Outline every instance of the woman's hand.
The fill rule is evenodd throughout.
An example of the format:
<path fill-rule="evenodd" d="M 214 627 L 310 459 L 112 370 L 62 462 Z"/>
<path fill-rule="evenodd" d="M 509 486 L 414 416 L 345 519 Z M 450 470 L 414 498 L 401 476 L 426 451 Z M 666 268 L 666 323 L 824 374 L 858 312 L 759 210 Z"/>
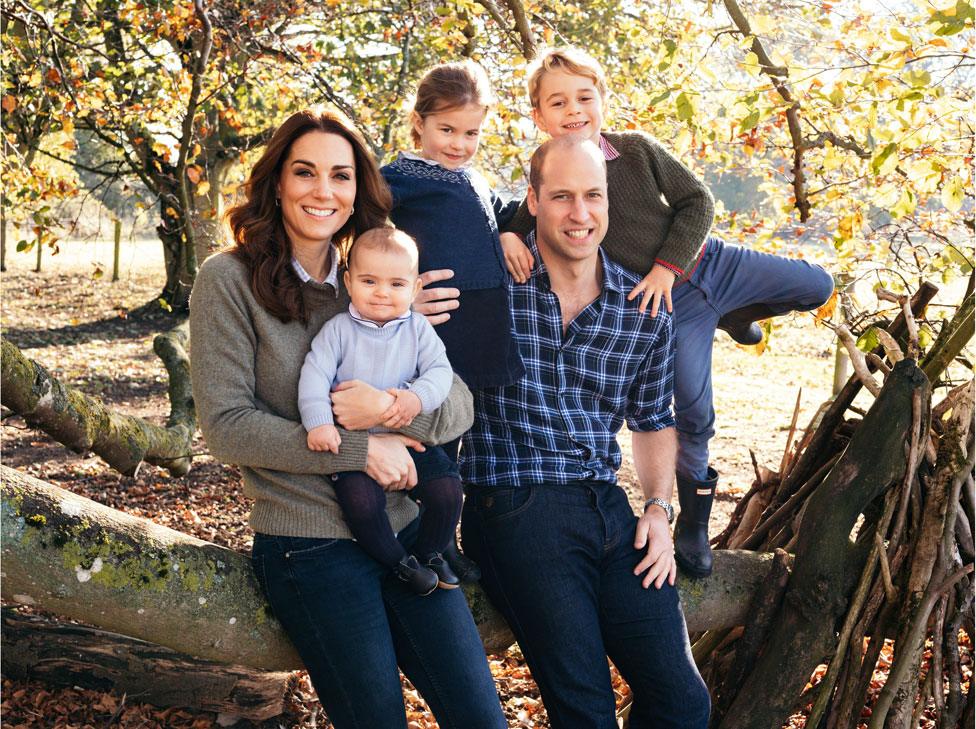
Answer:
<path fill-rule="evenodd" d="M 656 317 L 663 298 L 668 312 L 672 312 L 672 306 L 671 291 L 677 275 L 666 267 L 656 263 L 651 270 L 633 290 L 628 294 L 627 299 L 632 300 L 642 293 L 643 295 L 639 308 L 640 313 L 645 312 L 649 303 L 651 303 L 651 310 L 650 314 L 652 318 Z"/>
<path fill-rule="evenodd" d="M 411 309 L 425 316 L 432 325 L 440 324 L 450 319 L 449 311 L 457 309 L 459 305 L 458 298 L 460 294 L 458 288 L 446 287 L 441 288 L 422 288 L 415 299 Z M 455 274 L 451 269 L 438 269 L 424 272 L 420 275 L 421 285 L 425 287 L 432 283 L 452 278 Z"/>
<path fill-rule="evenodd" d="M 336 385 L 331 394 L 334 418 L 339 425 L 348 430 L 364 430 L 379 425 L 384 421 L 386 412 L 395 404 L 395 397 L 387 392 L 377 389 L 359 380 L 349 380 Z"/>
<path fill-rule="evenodd" d="M 521 238 L 513 233 L 500 233 L 500 240 L 508 270 L 517 284 L 524 284 L 528 279 L 535 263 L 532 253 L 524 244 Z"/>
<path fill-rule="evenodd" d="M 371 434 L 368 439 L 366 473 L 372 478 L 386 491 L 412 489 L 417 484 L 417 475 L 415 465 L 407 447 L 423 452 L 424 447 L 420 442 L 400 434 Z"/>

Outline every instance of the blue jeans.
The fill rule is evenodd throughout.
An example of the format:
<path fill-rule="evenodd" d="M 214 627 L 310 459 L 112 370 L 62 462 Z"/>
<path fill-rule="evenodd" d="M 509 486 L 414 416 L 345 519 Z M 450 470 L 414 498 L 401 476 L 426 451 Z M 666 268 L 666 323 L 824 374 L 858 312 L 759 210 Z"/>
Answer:
<path fill-rule="evenodd" d="M 505 729 L 506 723 L 478 633 L 462 590 L 437 590 L 429 596 L 417 596 L 385 568 L 366 554 L 353 540 L 286 537 L 255 534 L 252 559 L 256 575 L 275 614 L 299 652 L 325 710 L 336 729 L 383 729 L 407 726 L 398 666 L 425 698 L 441 728 Z M 416 519 L 398 536 L 409 548 L 417 529 Z"/>
<path fill-rule="evenodd" d="M 562 485 L 536 485 L 513 488 L 469 487 L 462 519 L 462 535 L 465 552 L 479 563 L 488 595 L 509 622 L 540 689 L 553 729 L 616 729 L 615 704 L 608 664 L 608 655 L 633 690 L 634 702 L 630 716 L 630 727 L 672 727 L 676 729 L 705 729 L 710 709 L 709 695 L 693 660 L 676 589 L 670 586 L 644 589 L 633 570 L 642 555 L 633 546 L 637 520 L 622 489 L 615 484 L 591 481 Z"/>
<path fill-rule="evenodd" d="M 708 444 L 715 431 L 711 371 L 713 340 L 719 319 L 731 311 L 754 304 L 766 304 L 773 314 L 812 310 L 826 302 L 833 290 L 833 279 L 824 269 L 802 260 L 784 258 L 725 243 L 714 236 L 706 241 L 704 255 L 689 280 L 676 286 L 672 294 L 676 351 L 675 356 L 674 403 L 679 446 L 677 468 L 679 474 L 691 480 L 706 480 L 709 460 Z"/>

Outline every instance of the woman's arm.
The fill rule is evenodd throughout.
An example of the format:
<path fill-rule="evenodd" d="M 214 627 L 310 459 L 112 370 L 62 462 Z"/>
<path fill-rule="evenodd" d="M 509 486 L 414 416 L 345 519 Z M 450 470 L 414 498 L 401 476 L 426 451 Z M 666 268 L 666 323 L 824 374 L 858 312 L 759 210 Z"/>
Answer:
<path fill-rule="evenodd" d="M 226 254 L 213 257 L 201 267 L 195 282 L 190 305 L 191 371 L 194 399 L 201 429 L 212 454 L 222 461 L 253 468 L 263 468 L 295 473 L 324 474 L 347 470 L 367 470 L 368 435 L 363 432 L 341 432 L 342 444 L 339 454 L 312 451 L 307 448 L 305 430 L 301 424 L 272 413 L 255 395 L 255 369 L 256 333 L 248 306 L 249 291 L 240 263 Z"/>

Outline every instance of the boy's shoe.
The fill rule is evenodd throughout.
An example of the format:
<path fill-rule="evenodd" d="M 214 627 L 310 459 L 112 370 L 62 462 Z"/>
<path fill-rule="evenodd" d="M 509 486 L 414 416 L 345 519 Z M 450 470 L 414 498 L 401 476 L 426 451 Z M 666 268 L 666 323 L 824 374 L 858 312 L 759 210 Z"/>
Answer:
<path fill-rule="evenodd" d="M 677 475 L 677 481 L 679 500 L 681 510 L 675 525 L 674 536 L 675 558 L 682 571 L 693 578 L 703 578 L 711 575 L 713 564 L 713 557 L 708 538 L 708 524 L 718 478 L 717 472 L 710 465 L 707 470 L 707 478 L 702 481 L 697 481 Z"/>
<path fill-rule="evenodd" d="M 758 303 L 746 306 L 729 312 L 719 319 L 717 327 L 727 332 L 732 339 L 741 345 L 755 345 L 762 341 L 764 331 L 755 321 L 769 318 L 776 315 L 767 304 Z"/>
<path fill-rule="evenodd" d="M 395 572 L 399 579 L 405 582 L 410 589 L 419 595 L 429 595 L 438 587 L 439 581 L 438 575 L 430 569 L 421 565 L 413 555 L 405 555 L 395 568 Z"/>
<path fill-rule="evenodd" d="M 461 580 L 454 572 L 440 553 L 432 553 L 425 560 L 424 566 L 436 574 L 438 581 L 438 586 L 443 589 L 457 589 L 461 584 Z"/>
<path fill-rule="evenodd" d="M 481 578 L 481 571 L 477 564 L 472 560 L 459 551 L 456 540 L 450 541 L 443 553 L 443 557 L 450 567 L 452 571 L 460 580 L 463 583 L 471 584 L 479 582 Z"/>

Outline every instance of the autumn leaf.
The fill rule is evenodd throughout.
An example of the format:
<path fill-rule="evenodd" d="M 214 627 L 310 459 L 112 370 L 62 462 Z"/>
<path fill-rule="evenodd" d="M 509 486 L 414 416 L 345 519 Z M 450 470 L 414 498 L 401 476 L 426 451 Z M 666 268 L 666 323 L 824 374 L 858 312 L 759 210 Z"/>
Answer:
<path fill-rule="evenodd" d="M 955 176 L 943 187 L 940 198 L 945 208 L 951 212 L 956 212 L 961 208 L 965 193 L 964 183 L 960 177 Z"/>
<path fill-rule="evenodd" d="M 186 172 L 187 176 L 193 184 L 197 184 L 200 182 L 202 169 L 196 165 L 192 165 L 187 168 Z"/>
<path fill-rule="evenodd" d="M 10 95 L 4 95 L 0 103 L 0 107 L 7 113 L 11 113 L 17 108 L 18 104 L 17 100 L 14 96 Z"/>

